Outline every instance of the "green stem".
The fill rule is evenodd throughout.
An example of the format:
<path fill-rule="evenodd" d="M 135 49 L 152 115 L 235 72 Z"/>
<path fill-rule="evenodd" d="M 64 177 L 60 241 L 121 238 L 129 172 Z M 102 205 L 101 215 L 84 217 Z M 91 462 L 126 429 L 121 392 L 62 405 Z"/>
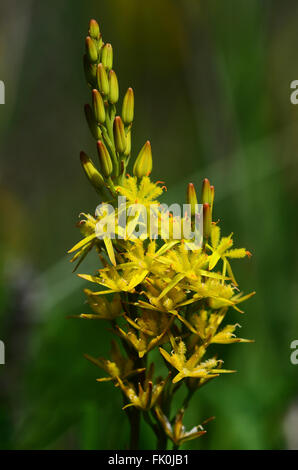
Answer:
<path fill-rule="evenodd" d="M 167 438 L 166 434 L 162 431 L 159 435 L 157 441 L 157 446 L 156 450 L 166 450 L 167 448 Z"/>
<path fill-rule="evenodd" d="M 184 400 L 182 406 L 183 409 L 185 410 L 188 406 L 191 399 L 193 395 L 195 390 L 193 390 L 189 389 L 187 395 Z"/>
<path fill-rule="evenodd" d="M 140 411 L 134 407 L 130 410 L 130 416 L 131 414 L 130 421 L 130 443 L 129 450 L 138 450 L 139 446 L 140 425 Z"/>
<path fill-rule="evenodd" d="M 150 415 L 148 411 L 144 411 L 143 415 L 144 419 L 151 428 L 157 437 L 159 432 L 159 428 L 152 420 Z"/>

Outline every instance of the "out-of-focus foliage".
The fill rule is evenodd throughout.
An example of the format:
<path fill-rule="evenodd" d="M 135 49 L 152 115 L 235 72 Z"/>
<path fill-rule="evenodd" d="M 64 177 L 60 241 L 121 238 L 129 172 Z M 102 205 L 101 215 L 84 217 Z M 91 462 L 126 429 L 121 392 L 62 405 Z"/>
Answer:
<path fill-rule="evenodd" d="M 298 338 L 296 241 L 297 221 L 295 215 L 297 200 L 297 144 L 298 108 L 290 103 L 290 82 L 298 77 L 298 63 L 295 49 L 298 7 L 294 0 L 288 2 L 232 0 L 228 2 L 155 0 L 144 6 L 139 0 L 41 2 L 30 0 L 19 2 L 5 0 L 1 5 L 0 26 L 0 78 L 6 85 L 6 104 L 0 106 L 1 197 L 0 256 L 0 339 L 6 343 L 6 366 L 0 366 L 0 448 L 123 448 L 127 440 L 126 416 L 113 412 L 120 407 L 119 396 L 108 385 L 94 383 L 94 367 L 82 358 L 85 352 L 95 355 L 109 351 L 109 335 L 102 325 L 65 318 L 84 312 L 83 282 L 72 275 L 64 252 L 76 241 L 75 216 L 83 209 L 92 212 L 97 204 L 96 196 L 88 187 L 77 161 L 82 142 L 91 142 L 78 100 L 85 103 L 86 95 L 82 65 L 77 61 L 84 51 L 81 41 L 90 17 L 97 17 L 104 26 L 105 37 L 117 46 L 116 64 L 123 90 L 132 85 L 137 95 L 135 116 L 139 116 L 134 133 L 135 153 L 149 134 L 156 158 L 153 176 L 167 180 L 168 190 L 163 202 L 183 201 L 187 181 L 197 183 L 208 174 L 217 189 L 217 210 L 225 233 L 234 230 L 242 246 L 253 247 L 254 255 L 250 263 L 237 266 L 237 280 L 249 290 L 258 292 L 242 320 L 246 336 L 257 341 L 250 347 L 235 346 L 223 354 L 229 366 L 239 373 L 221 378 L 219 400 L 218 383 L 209 383 L 185 414 L 186 427 L 215 413 L 217 422 L 208 424 L 208 437 L 185 444 L 185 448 L 286 448 L 283 424 L 291 404 L 297 399 L 298 368 L 290 363 L 290 342 Z M 155 437 L 143 427 L 140 448 L 152 448 Z M 85 272 L 93 270 L 86 260 Z"/>

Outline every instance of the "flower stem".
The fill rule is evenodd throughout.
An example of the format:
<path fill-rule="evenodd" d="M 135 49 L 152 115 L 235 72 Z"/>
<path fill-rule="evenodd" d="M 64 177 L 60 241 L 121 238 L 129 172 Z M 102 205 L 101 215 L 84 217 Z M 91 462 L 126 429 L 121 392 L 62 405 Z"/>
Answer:
<path fill-rule="evenodd" d="M 134 407 L 132 407 L 129 412 L 130 430 L 130 441 L 129 450 L 138 450 L 139 446 L 140 426 L 140 411 Z"/>
<path fill-rule="evenodd" d="M 157 449 L 155 450 L 166 450 L 167 448 L 167 435 L 163 432 L 161 432 L 158 437 L 157 442 Z"/>

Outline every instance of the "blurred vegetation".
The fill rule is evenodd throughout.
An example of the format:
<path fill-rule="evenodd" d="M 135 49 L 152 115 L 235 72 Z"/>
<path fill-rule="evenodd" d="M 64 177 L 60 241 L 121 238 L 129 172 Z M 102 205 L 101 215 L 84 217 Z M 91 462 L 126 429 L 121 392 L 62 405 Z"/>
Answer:
<path fill-rule="evenodd" d="M 0 107 L 0 149 L 1 159 L 0 192 L 1 223 L 0 230 L 0 339 L 6 343 L 6 366 L 0 366 L 0 449 L 124 449 L 127 441 L 128 428 L 118 392 L 110 385 L 94 382 L 101 372 L 82 358 L 84 352 L 102 356 L 110 349 L 106 325 L 66 318 L 84 311 L 83 282 L 73 275 L 65 253 L 80 236 L 74 226 L 80 211 L 94 211 L 97 201 L 81 170 L 78 158 L 80 149 L 91 150 L 91 141 L 82 110 L 87 95 L 82 68 L 83 41 L 89 18 L 97 18 L 106 38 L 113 43 L 116 52 L 115 65 L 122 87 L 133 86 L 136 97 L 136 122 L 132 146 L 136 153 L 147 138 L 151 139 L 155 164 L 153 177 L 166 181 L 168 188 L 165 201 L 184 202 L 186 185 L 190 181 L 198 185 L 207 176 L 216 187 L 216 215 L 222 220 L 226 233 L 236 232 L 238 244 L 254 252 L 252 259 L 239 264 L 238 279 L 247 292 L 256 289 L 257 295 L 247 303 L 244 317 L 232 313 L 231 317 L 243 325 L 242 336 L 256 339 L 256 344 L 231 345 L 225 353 L 225 365 L 240 371 L 232 376 L 220 377 L 198 393 L 185 416 L 190 427 L 215 414 L 216 420 L 208 425 L 208 434 L 186 448 L 223 449 L 275 449 L 290 446 L 285 437 L 285 417 L 298 396 L 298 368 L 290 363 L 290 342 L 298 338 L 297 253 L 296 235 L 298 224 L 295 215 L 298 199 L 297 131 L 298 109 L 290 103 L 290 82 L 298 77 L 298 64 L 295 45 L 298 38 L 298 4 L 293 0 L 287 2 L 250 0 L 208 0 L 153 0 L 145 4 L 137 0 L 39 2 L 35 0 L 11 1 L 3 0 L 0 9 L 0 78 L 6 85 L 6 104 Z M 141 448 L 152 448 L 155 443 L 151 432 L 143 425 Z M 85 263 L 85 271 L 92 269 L 92 256 Z"/>

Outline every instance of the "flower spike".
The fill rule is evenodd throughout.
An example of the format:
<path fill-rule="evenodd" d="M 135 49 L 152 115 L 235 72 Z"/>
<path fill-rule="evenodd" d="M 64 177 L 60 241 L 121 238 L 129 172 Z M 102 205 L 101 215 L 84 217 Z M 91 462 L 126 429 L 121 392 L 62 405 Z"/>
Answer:
<path fill-rule="evenodd" d="M 165 187 L 164 182 L 151 180 L 153 162 L 150 140 L 145 143 L 131 165 L 134 112 L 134 92 L 130 87 L 121 98 L 122 107 L 119 111 L 119 82 L 113 67 L 113 46 L 104 42 L 97 21 L 91 18 L 85 43 L 84 71 L 89 90 L 90 104 L 85 105 L 85 115 L 92 136 L 96 141 L 100 172 L 87 154 L 81 151 L 80 158 L 84 173 L 98 194 L 94 214 L 82 213 L 78 222 L 81 238 L 68 252 L 76 269 L 90 252 L 100 261 L 94 273 L 78 274 L 79 278 L 92 283 L 94 290 L 84 289 L 88 306 L 78 317 L 83 320 L 107 322 L 113 339 L 109 358 L 84 356 L 93 364 L 106 372 L 97 382 L 110 382 L 122 393 L 123 405 L 131 426 L 131 448 L 137 448 L 138 424 L 141 414 L 156 435 L 159 447 L 167 448 L 167 439 L 172 440 L 174 450 L 181 445 L 206 433 L 203 426 L 208 420 L 188 431 L 183 424 L 184 413 L 195 392 L 212 380 L 218 381 L 221 375 L 236 372 L 232 369 L 223 367 L 223 363 L 214 350 L 219 346 L 253 342 L 236 335 L 239 324 L 229 318 L 232 308 L 235 315 L 244 312 L 238 307 L 256 293 L 242 293 L 238 287 L 233 270 L 234 260 L 250 257 L 248 249 L 233 247 L 233 233 L 222 237 L 219 222 L 213 222 L 214 188 L 206 177 L 203 181 L 199 202 L 193 182 L 187 185 L 187 202 L 192 210 L 179 213 L 159 202 Z M 177 390 L 184 382 L 186 394 L 181 407 L 169 416 Z M 154 364 L 159 357 L 159 376 L 154 378 Z M 203 223 L 203 234 L 197 229 L 197 222 Z M 197 213 L 198 203 L 203 205 L 203 214 Z"/>

